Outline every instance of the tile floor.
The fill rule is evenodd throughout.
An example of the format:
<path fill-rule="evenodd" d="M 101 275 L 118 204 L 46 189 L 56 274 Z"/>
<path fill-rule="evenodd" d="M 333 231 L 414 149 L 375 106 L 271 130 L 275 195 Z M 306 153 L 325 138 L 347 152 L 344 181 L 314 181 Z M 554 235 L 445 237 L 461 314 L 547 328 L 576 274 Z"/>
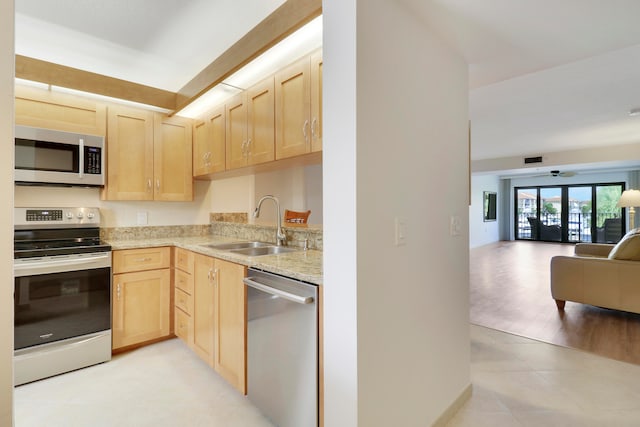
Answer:
<path fill-rule="evenodd" d="M 172 339 L 116 356 L 109 362 L 17 387 L 14 395 L 15 427 L 152 427 L 273 427 L 248 400 L 225 382 L 178 339 Z"/>
<path fill-rule="evenodd" d="M 471 376 L 473 387 L 472 396 L 447 425 L 451 427 L 552 426 L 565 427 L 640 426 L 640 366 L 620 362 L 577 350 L 552 345 L 482 327 L 471 325 Z"/>
<path fill-rule="evenodd" d="M 116 356 L 111 362 L 18 387 L 15 391 L 15 427 L 22 427 L 108 427 L 180 426 L 197 427 L 273 427 L 251 403 L 228 385 L 179 341 L 174 339 Z M 540 342 L 482 327 L 471 325 L 471 374 L 473 389 L 472 397 L 448 423 L 448 427 L 554 426 L 609 427 L 640 426 L 640 366 L 620 362 L 583 352 Z"/>

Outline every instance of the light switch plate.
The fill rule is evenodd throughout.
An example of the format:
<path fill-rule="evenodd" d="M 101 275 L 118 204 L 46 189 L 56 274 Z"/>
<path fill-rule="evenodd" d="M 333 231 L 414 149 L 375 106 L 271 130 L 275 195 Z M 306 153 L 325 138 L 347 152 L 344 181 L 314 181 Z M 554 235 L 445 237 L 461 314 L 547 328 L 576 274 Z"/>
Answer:
<path fill-rule="evenodd" d="M 461 228 L 462 226 L 460 217 L 456 215 L 452 215 L 450 219 L 450 235 L 453 236 L 460 236 L 461 234 Z"/>
<path fill-rule="evenodd" d="M 395 246 L 401 246 L 406 244 L 406 223 L 404 219 L 400 217 L 395 217 Z"/>

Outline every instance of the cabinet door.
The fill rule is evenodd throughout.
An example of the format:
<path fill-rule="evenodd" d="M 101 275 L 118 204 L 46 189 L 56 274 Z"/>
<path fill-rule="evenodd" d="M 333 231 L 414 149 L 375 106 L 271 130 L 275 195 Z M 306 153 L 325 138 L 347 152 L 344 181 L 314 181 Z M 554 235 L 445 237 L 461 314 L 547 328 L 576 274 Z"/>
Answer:
<path fill-rule="evenodd" d="M 225 110 L 225 106 L 220 106 L 214 110 L 208 120 L 209 124 L 209 150 L 210 154 L 208 159 L 209 165 L 209 173 L 224 171 L 226 163 L 226 141 L 225 137 L 226 133 Z"/>
<path fill-rule="evenodd" d="M 16 85 L 15 90 L 15 124 L 51 129 L 55 130 L 105 136 L 106 132 L 107 109 L 105 105 L 93 100 L 72 95 L 35 88 Z"/>
<path fill-rule="evenodd" d="M 193 174 L 194 178 L 199 176 L 209 174 L 209 164 L 208 157 L 210 156 L 209 125 L 207 121 L 199 121 L 193 124 Z"/>
<path fill-rule="evenodd" d="M 310 76 L 311 98 L 311 152 L 322 151 L 323 118 L 322 103 L 322 67 L 323 63 L 322 56 L 322 52 L 321 50 L 311 54 L 311 72 Z"/>
<path fill-rule="evenodd" d="M 193 349 L 205 362 L 214 368 L 214 339 L 215 329 L 214 306 L 215 300 L 214 277 L 214 259 L 200 254 L 194 254 L 194 279 L 192 320 L 193 328 Z"/>
<path fill-rule="evenodd" d="M 193 157 L 194 177 L 198 177 L 225 170 L 226 158 L 226 146 L 225 136 L 226 132 L 225 113 L 225 107 L 222 105 L 212 111 L 208 119 L 194 125 L 194 142 Z"/>
<path fill-rule="evenodd" d="M 111 200 L 153 200 L 153 189 L 152 185 L 153 175 L 153 112 L 120 106 L 111 106 L 108 111 L 108 137 L 106 146 L 107 156 L 106 166 L 107 172 L 107 181 L 102 197 Z"/>
<path fill-rule="evenodd" d="M 246 158 L 247 126 L 247 116 L 246 93 L 244 92 L 228 101 L 225 108 L 226 118 L 226 169 L 233 169 L 246 166 L 247 162 Z"/>
<path fill-rule="evenodd" d="M 247 90 L 247 131 L 248 135 L 247 144 L 248 164 L 252 165 L 275 160 L 275 133 L 274 110 L 274 78 L 270 77 Z"/>
<path fill-rule="evenodd" d="M 169 117 L 156 113 L 154 120 L 154 200 L 165 201 L 193 201 L 192 151 L 192 122 L 188 119 L 177 117 Z"/>
<path fill-rule="evenodd" d="M 119 274 L 113 276 L 113 311 L 112 330 L 113 350 L 170 335 L 170 269 L 156 270 Z"/>
<path fill-rule="evenodd" d="M 276 159 L 280 159 L 304 154 L 310 151 L 310 75 L 310 66 L 309 57 L 305 57 L 282 70 L 276 74 L 275 83 L 275 101 L 276 109 L 275 113 L 276 127 Z"/>
<path fill-rule="evenodd" d="M 216 346 L 215 368 L 218 373 L 237 389 L 244 394 L 246 393 L 246 294 L 243 278 L 246 274 L 246 267 L 236 264 L 216 259 L 216 333 Z"/>

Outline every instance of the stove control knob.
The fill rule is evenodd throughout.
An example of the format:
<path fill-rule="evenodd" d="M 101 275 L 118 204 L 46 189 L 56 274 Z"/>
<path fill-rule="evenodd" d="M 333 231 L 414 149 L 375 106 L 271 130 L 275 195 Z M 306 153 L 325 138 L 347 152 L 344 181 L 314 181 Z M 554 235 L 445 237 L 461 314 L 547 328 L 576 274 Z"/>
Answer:
<path fill-rule="evenodd" d="M 72 219 L 73 217 L 73 213 L 69 212 L 66 213 L 66 218 L 68 219 Z"/>
<path fill-rule="evenodd" d="M 79 217 L 79 219 L 83 218 L 83 214 L 80 210 L 76 215 L 78 219 Z"/>
<path fill-rule="evenodd" d="M 88 212 L 87 214 L 87 218 L 89 219 L 93 219 L 95 216 L 96 215 L 92 212 Z"/>

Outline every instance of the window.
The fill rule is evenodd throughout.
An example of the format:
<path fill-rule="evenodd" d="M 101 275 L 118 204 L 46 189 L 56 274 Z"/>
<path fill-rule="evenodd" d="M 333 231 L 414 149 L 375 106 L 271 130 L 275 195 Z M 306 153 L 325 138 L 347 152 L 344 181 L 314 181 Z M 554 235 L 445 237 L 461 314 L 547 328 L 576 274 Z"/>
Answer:
<path fill-rule="evenodd" d="M 586 242 L 615 243 L 624 235 L 624 221 L 622 221 L 622 209 L 615 206 L 625 186 L 624 182 L 610 184 L 595 184 L 527 187 L 516 187 L 514 192 L 515 204 L 515 239 L 567 242 Z"/>

